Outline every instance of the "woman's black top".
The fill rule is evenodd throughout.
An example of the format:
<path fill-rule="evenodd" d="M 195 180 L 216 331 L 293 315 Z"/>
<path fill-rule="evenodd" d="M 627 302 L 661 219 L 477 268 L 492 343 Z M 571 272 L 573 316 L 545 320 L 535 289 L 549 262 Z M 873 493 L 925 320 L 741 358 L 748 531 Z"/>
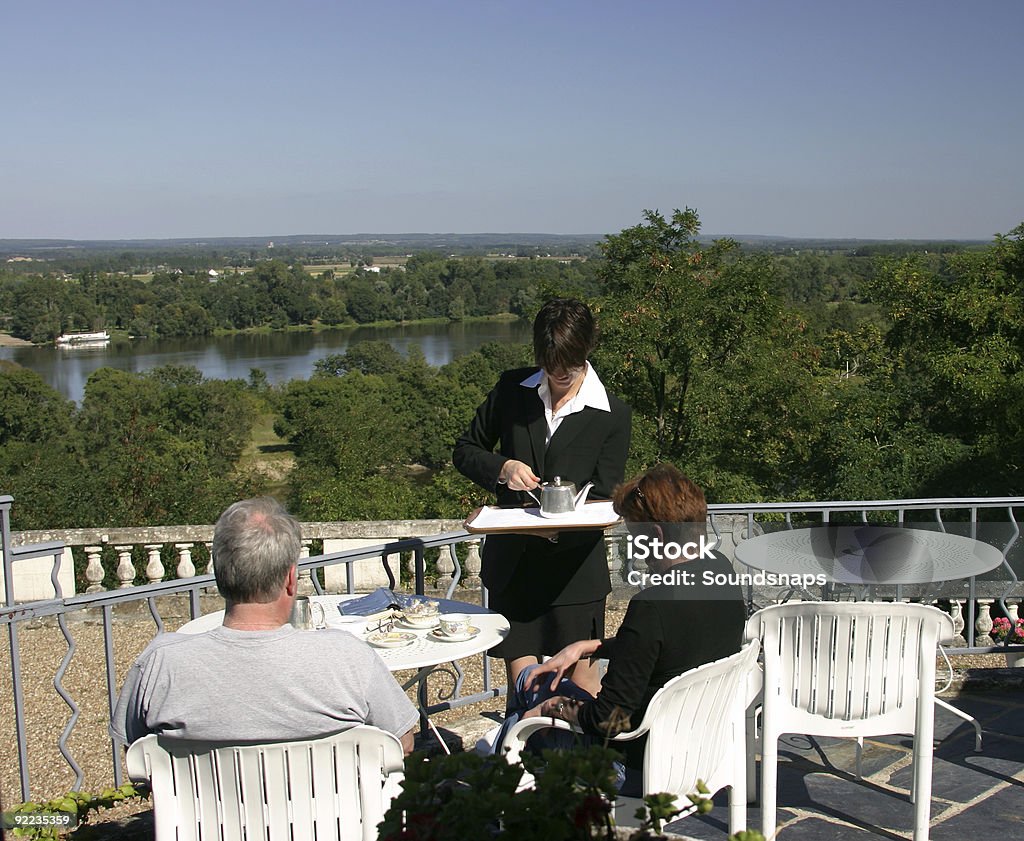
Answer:
<path fill-rule="evenodd" d="M 687 572 L 694 584 L 660 584 L 643 590 L 632 597 L 617 635 L 603 642 L 595 656 L 610 660 L 596 700 L 583 704 L 578 711 L 578 721 L 584 732 L 598 736 L 607 735 L 601 723 L 613 720 L 617 710 L 630 718 L 629 730 L 639 726 L 652 696 L 669 680 L 693 668 L 736 653 L 741 646 L 747 608 L 739 584 L 705 585 L 705 574 L 735 576 L 734 568 L 724 556 L 714 552 L 714 559 L 690 561 L 676 565 L 669 572 Z M 627 766 L 641 768 L 644 739 L 626 743 Z"/>

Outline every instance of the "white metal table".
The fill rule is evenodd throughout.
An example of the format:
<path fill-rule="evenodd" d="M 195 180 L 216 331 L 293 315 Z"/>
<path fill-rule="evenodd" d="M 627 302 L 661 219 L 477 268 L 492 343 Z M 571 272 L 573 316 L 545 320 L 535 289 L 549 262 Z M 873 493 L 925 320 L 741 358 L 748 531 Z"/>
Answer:
<path fill-rule="evenodd" d="M 867 586 L 924 584 L 968 578 L 988 572 L 1003 563 L 1003 556 L 999 549 L 983 541 L 946 532 L 862 524 L 850 526 L 825 526 L 791 529 L 762 535 L 742 541 L 736 548 L 736 558 L 747 567 L 779 575 L 796 576 L 824 575 L 829 583 Z"/>

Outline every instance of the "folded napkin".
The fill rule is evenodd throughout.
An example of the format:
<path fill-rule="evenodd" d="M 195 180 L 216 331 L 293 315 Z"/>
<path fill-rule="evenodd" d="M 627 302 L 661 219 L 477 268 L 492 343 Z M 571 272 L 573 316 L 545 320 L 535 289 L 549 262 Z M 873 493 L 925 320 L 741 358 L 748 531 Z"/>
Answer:
<path fill-rule="evenodd" d="M 401 602 L 397 594 L 388 588 L 381 587 L 372 593 L 357 599 L 347 600 L 339 603 L 339 610 L 342 615 L 361 616 L 372 616 L 392 609 L 401 607 Z"/>

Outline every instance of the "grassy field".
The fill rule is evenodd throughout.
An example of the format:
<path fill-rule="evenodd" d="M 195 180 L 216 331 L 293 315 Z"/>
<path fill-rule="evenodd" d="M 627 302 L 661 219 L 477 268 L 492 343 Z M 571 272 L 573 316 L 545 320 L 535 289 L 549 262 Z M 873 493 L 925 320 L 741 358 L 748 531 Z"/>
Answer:
<path fill-rule="evenodd" d="M 294 464 L 294 457 L 290 443 L 276 435 L 273 428 L 276 414 L 272 412 L 266 412 L 258 417 L 252 431 L 251 439 L 239 461 L 239 468 L 244 471 L 253 470 L 268 478 L 268 492 L 273 494 L 286 488 L 289 475 Z"/>

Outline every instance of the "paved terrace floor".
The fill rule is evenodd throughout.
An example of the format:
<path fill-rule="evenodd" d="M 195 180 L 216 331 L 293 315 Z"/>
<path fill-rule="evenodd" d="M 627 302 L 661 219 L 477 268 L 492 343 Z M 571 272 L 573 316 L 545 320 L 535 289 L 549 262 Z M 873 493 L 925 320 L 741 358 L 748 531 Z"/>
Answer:
<path fill-rule="evenodd" d="M 855 777 L 855 741 L 789 736 L 780 741 L 779 796 L 780 837 L 793 841 L 804 839 L 836 839 L 840 841 L 868 841 L 874 838 L 899 839 L 911 837 L 913 809 L 910 799 L 912 739 L 903 735 L 865 740 L 862 781 Z M 974 753 L 974 729 L 960 719 L 939 708 L 936 715 L 936 743 L 933 776 L 930 837 L 936 841 L 997 837 L 1024 826 L 1024 698 L 1020 689 L 1002 688 L 981 693 L 967 692 L 946 699 L 977 718 L 983 727 L 983 751 Z M 696 816 L 671 824 L 670 829 L 693 838 L 715 841 L 726 838 L 727 815 L 724 798 L 716 798 L 716 808 L 708 816 Z M 760 827 L 760 809 L 749 808 L 747 826 Z"/>
<path fill-rule="evenodd" d="M 937 708 L 930 837 L 935 841 L 957 841 L 1010 835 L 1024 828 L 1024 669 L 968 670 L 962 686 L 941 696 L 978 719 L 983 729 L 982 751 L 974 752 L 974 730 L 968 723 L 941 708 Z M 789 735 L 780 741 L 778 812 L 780 824 L 779 838 L 788 841 L 903 839 L 912 837 L 913 806 L 910 799 L 912 740 L 908 735 L 865 739 L 862 763 L 863 781 L 855 777 L 855 741 Z M 725 841 L 728 836 L 727 794 L 716 796 L 714 810 L 705 816 L 693 815 L 666 826 L 671 833 L 703 841 Z M 478 716 L 452 728 L 463 732 L 466 745 L 491 722 Z M 747 810 L 748 827 L 760 829 L 760 810 L 755 804 Z"/>

